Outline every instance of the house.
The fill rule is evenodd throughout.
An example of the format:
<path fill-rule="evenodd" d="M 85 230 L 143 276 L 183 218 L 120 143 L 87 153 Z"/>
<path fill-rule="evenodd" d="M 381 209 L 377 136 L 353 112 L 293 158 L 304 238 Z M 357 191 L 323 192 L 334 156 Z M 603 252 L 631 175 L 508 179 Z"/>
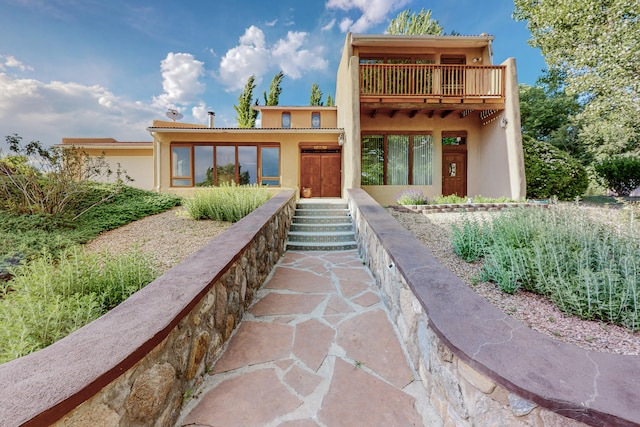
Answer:
<path fill-rule="evenodd" d="M 153 157 L 154 159 L 153 142 L 121 142 L 111 138 L 63 138 L 61 147 L 68 146 L 80 147 L 87 155 L 98 157 L 104 155 L 104 159 L 109 163 L 114 174 L 119 167 L 129 175 L 133 175 L 134 180 L 130 185 L 147 190 L 152 190 L 154 187 L 153 175 L 151 172 L 154 166 Z M 109 177 L 105 177 L 105 181 L 114 181 L 114 176 Z"/>
<path fill-rule="evenodd" d="M 450 195 L 524 198 L 526 189 L 520 127 L 520 117 L 515 60 L 511 58 L 498 65 L 492 65 L 492 36 L 410 36 L 347 34 L 336 80 L 335 107 L 293 106 L 255 106 L 261 116 L 261 128 L 215 128 L 211 112 L 208 126 L 156 120 L 148 129 L 152 137 L 153 166 L 135 167 L 135 173 L 144 175 L 143 183 L 152 178 L 155 191 L 189 194 L 196 188 L 228 182 L 259 184 L 278 190 L 282 188 L 310 189 L 311 197 L 343 197 L 347 189 L 361 187 L 382 205 L 394 204 L 397 193 L 406 188 L 420 188 L 426 196 Z M 113 151 L 121 159 L 127 154 Z"/>

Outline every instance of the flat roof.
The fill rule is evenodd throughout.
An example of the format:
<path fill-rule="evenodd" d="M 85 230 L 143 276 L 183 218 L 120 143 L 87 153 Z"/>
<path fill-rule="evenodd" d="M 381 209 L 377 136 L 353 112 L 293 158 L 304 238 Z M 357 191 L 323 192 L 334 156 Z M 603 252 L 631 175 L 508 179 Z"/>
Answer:
<path fill-rule="evenodd" d="M 194 127 L 190 128 L 186 127 L 146 127 L 147 131 L 152 132 L 174 132 L 197 133 L 268 133 L 272 134 L 277 133 L 307 133 L 330 134 L 345 132 L 343 128 L 219 128 L 215 127 L 211 128 Z"/>
<path fill-rule="evenodd" d="M 365 34 L 350 34 L 350 40 L 351 45 L 360 47 L 367 46 L 379 46 L 394 47 L 398 46 L 409 47 L 483 47 L 490 45 L 495 37 L 484 33 L 477 36 L 455 36 L 451 35 L 447 36 L 423 35 L 391 35 L 385 34 L 381 35 Z"/>

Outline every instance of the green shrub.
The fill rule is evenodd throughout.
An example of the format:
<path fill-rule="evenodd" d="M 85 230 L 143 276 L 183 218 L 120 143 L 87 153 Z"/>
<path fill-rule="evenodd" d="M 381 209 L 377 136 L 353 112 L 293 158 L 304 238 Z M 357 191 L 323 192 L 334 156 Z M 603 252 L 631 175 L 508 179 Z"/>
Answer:
<path fill-rule="evenodd" d="M 110 310 L 138 290 L 156 278 L 156 271 L 153 260 L 136 250 L 117 255 L 109 254 L 88 254 L 78 247 L 72 247 L 62 252 L 57 262 L 51 253 L 44 253 L 36 259 L 13 269 L 14 277 L 8 284 L 4 294 L 0 295 L 0 364 L 45 347 L 60 339 Z"/>
<path fill-rule="evenodd" d="M 113 229 L 149 215 L 162 212 L 181 203 L 181 199 L 174 195 L 156 193 L 124 186 L 114 193 L 114 184 L 89 183 L 86 196 L 70 203 L 70 210 L 64 215 L 38 214 L 21 214 L 0 210 L 0 276 L 6 274 L 10 259 L 18 259 L 26 261 L 35 257 L 44 250 L 54 256 L 72 245 L 84 243 L 96 237 L 100 232 Z M 106 197 L 110 198 L 102 203 L 97 203 Z"/>
<path fill-rule="evenodd" d="M 527 196 L 536 199 L 545 199 L 554 196 L 561 200 L 572 200 L 584 194 L 589 184 L 588 175 L 584 167 L 567 153 L 554 147 L 550 144 L 524 136 L 523 141 L 524 159 L 527 188 Z"/>
<path fill-rule="evenodd" d="M 595 163 L 594 168 L 597 175 L 600 181 L 605 187 L 614 191 L 619 196 L 628 196 L 634 190 L 640 186 L 640 158 L 629 157 L 625 156 L 615 156 L 599 162 Z"/>
<path fill-rule="evenodd" d="M 400 205 L 418 205 L 427 204 L 428 200 L 427 198 L 420 189 L 406 189 L 401 191 L 397 194 L 395 198 L 396 202 Z"/>
<path fill-rule="evenodd" d="M 473 262 L 482 258 L 484 254 L 484 248 L 490 244 L 487 240 L 491 237 L 489 232 L 488 234 L 481 223 L 471 221 L 466 217 L 461 228 L 455 225 L 453 227 L 453 233 L 452 244 L 455 253 L 467 262 Z"/>
<path fill-rule="evenodd" d="M 88 155 L 78 147 L 70 146 L 64 148 L 59 146 L 45 147 L 37 140 L 23 145 L 21 136 L 15 134 L 6 137 L 5 140 L 9 148 L 10 155 L 5 155 L 0 148 L 0 196 L 1 208 L 19 213 L 60 215 L 68 212 L 72 204 L 86 195 L 88 188 L 88 183 L 113 174 L 103 156 L 96 157 Z M 116 183 L 121 184 L 123 178 L 129 179 L 118 165 Z"/>
<path fill-rule="evenodd" d="M 195 192 L 192 198 L 186 199 L 184 203 L 185 209 L 191 218 L 196 219 L 209 219 L 221 221 L 236 222 L 256 209 L 272 197 L 269 191 L 255 185 L 241 186 L 225 184 L 219 187 Z"/>
<path fill-rule="evenodd" d="M 466 236 L 482 236 L 490 234 L 492 238 L 476 238 L 475 245 L 485 245 L 480 248 L 474 247 L 474 251 L 484 255 L 481 279 L 495 282 L 506 292 L 513 293 L 520 288 L 547 296 L 563 311 L 587 319 L 601 320 L 622 325 L 633 330 L 640 330 L 640 241 L 637 235 L 622 235 L 602 224 L 591 221 L 585 212 L 573 207 L 560 205 L 547 209 L 540 208 L 514 209 L 501 212 L 488 224 L 468 222 L 469 231 L 463 229 Z"/>

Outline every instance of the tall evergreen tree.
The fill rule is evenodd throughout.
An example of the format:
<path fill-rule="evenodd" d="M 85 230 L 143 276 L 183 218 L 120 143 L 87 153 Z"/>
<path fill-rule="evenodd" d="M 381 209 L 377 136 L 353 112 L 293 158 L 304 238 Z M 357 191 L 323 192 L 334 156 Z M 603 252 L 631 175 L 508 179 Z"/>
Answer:
<path fill-rule="evenodd" d="M 333 99 L 329 93 L 327 96 L 326 106 L 334 106 L 335 104 Z"/>
<path fill-rule="evenodd" d="M 395 18 L 391 20 L 385 32 L 392 35 L 442 35 L 444 29 L 439 25 L 438 21 L 433 19 L 431 10 L 425 10 L 424 8 L 418 13 L 411 13 L 410 8 L 399 13 Z"/>
<path fill-rule="evenodd" d="M 270 106 L 275 106 L 279 104 L 279 97 L 282 91 L 281 84 L 285 74 L 281 71 L 275 75 L 272 80 L 270 85 L 268 95 L 266 91 L 264 93 L 264 98 L 265 104 L 263 105 Z"/>
<path fill-rule="evenodd" d="M 323 105 L 322 98 L 323 94 L 319 87 L 316 83 L 313 83 L 312 85 L 310 99 L 310 105 L 313 106 L 321 106 Z"/>
<path fill-rule="evenodd" d="M 256 86 L 255 81 L 255 75 L 251 75 L 248 80 L 243 91 L 239 96 L 238 101 L 238 105 L 234 105 L 234 108 L 237 114 L 238 127 L 243 128 L 254 128 L 258 112 L 252 108 L 252 104 L 253 92 Z M 258 105 L 258 101 L 256 98 L 255 105 Z"/>

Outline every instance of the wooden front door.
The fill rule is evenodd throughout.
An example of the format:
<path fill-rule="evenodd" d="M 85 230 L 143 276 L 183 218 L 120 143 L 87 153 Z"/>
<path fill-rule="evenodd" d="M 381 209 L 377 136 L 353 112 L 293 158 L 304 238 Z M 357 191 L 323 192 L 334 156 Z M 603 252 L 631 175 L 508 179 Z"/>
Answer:
<path fill-rule="evenodd" d="M 443 196 L 452 195 L 456 195 L 464 198 L 467 194 L 467 152 L 459 150 L 449 151 L 443 147 L 442 166 L 442 192 Z"/>
<path fill-rule="evenodd" d="M 300 184 L 301 188 L 311 188 L 311 197 L 341 197 L 341 154 L 340 150 L 315 151 L 316 150 L 303 150 L 301 154 L 301 177 Z"/>

